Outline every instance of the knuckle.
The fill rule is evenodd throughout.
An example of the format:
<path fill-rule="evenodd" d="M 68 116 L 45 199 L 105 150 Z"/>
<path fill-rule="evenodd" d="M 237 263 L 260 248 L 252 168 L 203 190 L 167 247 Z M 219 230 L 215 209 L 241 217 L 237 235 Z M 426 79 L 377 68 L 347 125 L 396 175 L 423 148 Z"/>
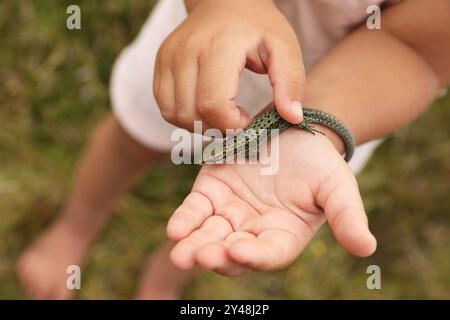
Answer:
<path fill-rule="evenodd" d="M 155 99 L 157 104 L 161 111 L 163 109 L 162 98 L 161 99 L 161 94 L 159 90 L 159 85 L 154 82 L 153 84 L 154 96 Z"/>
<path fill-rule="evenodd" d="M 181 112 L 177 113 L 177 119 L 178 123 L 185 127 L 190 127 L 193 123 L 194 118 L 192 114 L 188 112 Z"/>
<path fill-rule="evenodd" d="M 177 50 L 180 52 L 185 53 L 189 53 L 193 51 L 197 48 L 198 48 L 197 40 L 194 38 L 196 37 L 188 36 L 178 40 L 177 46 Z"/>
<path fill-rule="evenodd" d="M 160 85 L 161 81 L 161 76 L 159 68 L 156 66 L 154 71 L 152 87 L 153 95 L 158 104 L 160 104 L 159 103 L 161 99 Z"/>
<path fill-rule="evenodd" d="M 170 66 L 172 58 L 172 53 L 170 49 L 166 47 L 160 47 L 159 51 L 158 49 L 157 57 L 155 65 L 155 71 L 162 70 Z"/>
<path fill-rule="evenodd" d="M 202 114 L 209 114 L 213 111 L 214 111 L 216 103 L 216 100 L 213 95 L 209 93 L 205 93 L 205 94 L 200 95 L 198 99 L 197 108 L 198 112 Z"/>
<path fill-rule="evenodd" d="M 166 109 L 161 109 L 160 111 L 163 118 L 168 122 L 174 124 L 176 123 L 176 118 L 175 114 L 171 111 Z"/>
<path fill-rule="evenodd" d="M 168 55 L 171 51 L 173 46 L 172 43 L 172 39 L 170 36 L 164 40 L 161 45 L 158 51 L 158 55 L 159 55 L 162 57 L 164 57 Z"/>
<path fill-rule="evenodd" d="M 289 84 L 292 88 L 293 89 L 303 90 L 303 89 L 305 85 L 305 77 L 295 76 L 290 80 Z"/>
<path fill-rule="evenodd" d="M 153 84 L 154 90 L 154 96 L 157 104 L 161 111 L 162 112 L 168 110 L 167 98 L 166 97 L 160 89 L 160 85 L 155 83 Z"/>
<path fill-rule="evenodd" d="M 159 54 L 161 55 L 161 59 L 169 59 L 170 61 L 170 57 L 179 55 L 181 51 L 179 50 L 182 50 L 186 48 L 188 44 L 190 45 L 192 37 L 183 37 L 178 34 L 177 32 L 170 34 L 162 43 L 159 49 Z"/>
<path fill-rule="evenodd" d="M 153 94 L 155 98 L 156 101 L 158 101 L 159 91 L 159 79 L 156 75 L 156 72 L 155 74 L 152 87 Z"/>
<path fill-rule="evenodd" d="M 189 38 L 181 41 L 178 45 L 176 50 L 176 54 L 173 55 L 173 63 L 175 68 L 180 69 L 184 67 L 188 64 L 196 63 L 199 47 L 195 44 L 195 40 Z"/>
<path fill-rule="evenodd" d="M 223 49 L 227 41 L 225 37 L 221 34 L 216 34 L 211 37 L 209 44 L 210 49 L 219 50 Z"/>

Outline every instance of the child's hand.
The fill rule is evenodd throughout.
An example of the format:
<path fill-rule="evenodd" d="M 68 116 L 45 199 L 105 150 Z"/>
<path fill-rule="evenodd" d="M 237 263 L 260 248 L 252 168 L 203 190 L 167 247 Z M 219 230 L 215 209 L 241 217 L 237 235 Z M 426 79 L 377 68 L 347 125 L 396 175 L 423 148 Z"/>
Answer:
<path fill-rule="evenodd" d="M 249 269 L 264 271 L 279 269 L 292 263 L 311 239 L 323 223 L 327 220 L 339 243 L 347 250 L 356 256 L 367 256 L 373 253 L 376 247 L 376 241 L 368 228 L 368 223 L 354 175 L 328 138 L 319 134 L 313 136 L 297 129 L 291 129 L 281 135 L 280 143 L 279 172 L 274 176 L 260 176 L 260 165 L 213 165 L 202 168 L 189 195 L 172 216 L 168 224 L 168 236 L 178 242 L 171 254 L 171 259 L 176 266 L 182 269 L 188 269 L 196 265 L 227 275 L 238 275 Z"/>
<path fill-rule="evenodd" d="M 281 116 L 291 123 L 299 123 L 303 118 L 301 105 L 304 79 L 304 71 L 299 44 L 295 34 L 285 17 L 280 13 L 271 0 L 197 0 L 188 17 L 164 42 L 159 50 L 156 62 L 154 86 L 154 93 L 164 118 L 172 124 L 192 130 L 194 120 L 203 120 L 203 128 L 209 127 L 224 130 L 228 128 L 243 128 L 250 122 L 249 117 L 243 109 L 235 105 L 234 100 L 237 94 L 239 78 L 244 68 L 260 73 L 268 73 L 273 89 L 274 101 Z"/>

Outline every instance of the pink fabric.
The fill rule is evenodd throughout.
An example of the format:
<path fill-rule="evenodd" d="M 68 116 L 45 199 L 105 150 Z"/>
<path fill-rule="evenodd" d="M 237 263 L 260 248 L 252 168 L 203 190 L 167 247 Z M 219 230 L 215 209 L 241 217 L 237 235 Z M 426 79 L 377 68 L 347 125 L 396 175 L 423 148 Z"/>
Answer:
<path fill-rule="evenodd" d="M 306 67 L 310 67 L 315 63 L 332 48 L 354 28 L 358 25 L 365 22 L 368 16 L 367 9 L 370 5 L 380 5 L 400 1 L 386 0 L 276 0 L 276 4 L 286 17 L 294 28 L 303 50 L 303 59 Z"/>

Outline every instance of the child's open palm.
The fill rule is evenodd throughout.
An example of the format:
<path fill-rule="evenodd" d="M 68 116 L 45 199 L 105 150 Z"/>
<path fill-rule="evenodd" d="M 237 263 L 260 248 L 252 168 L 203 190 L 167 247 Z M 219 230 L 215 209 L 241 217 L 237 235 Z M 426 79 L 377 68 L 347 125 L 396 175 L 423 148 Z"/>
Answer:
<path fill-rule="evenodd" d="M 329 140 L 324 136 L 307 134 L 299 130 L 291 129 L 280 136 L 279 171 L 274 175 L 260 175 L 261 164 L 231 165 L 213 165 L 202 168 L 189 195 L 172 216 L 168 225 L 168 236 L 178 242 L 170 255 L 175 265 L 182 269 L 188 269 L 196 265 L 227 275 L 239 275 L 248 269 L 264 271 L 279 269 L 285 267 L 294 261 L 322 224 L 327 220 L 340 244 L 348 251 L 358 256 L 366 256 L 372 254 L 376 247 L 376 241 L 370 232 L 356 181 L 348 166 Z"/>

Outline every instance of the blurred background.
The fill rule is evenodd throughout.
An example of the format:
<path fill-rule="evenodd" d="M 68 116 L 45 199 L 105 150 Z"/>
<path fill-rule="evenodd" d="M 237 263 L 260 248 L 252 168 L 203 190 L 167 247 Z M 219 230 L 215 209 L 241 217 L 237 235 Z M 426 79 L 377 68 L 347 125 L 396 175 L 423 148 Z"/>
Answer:
<path fill-rule="evenodd" d="M 108 85 L 112 65 L 119 52 L 135 37 L 156 1 L 144 0 L 86 1 L 77 3 L 82 9 L 81 30 L 66 29 L 66 8 L 72 1 L 4 1 L 0 2 L 0 146 L 0 299 L 18 299 L 26 297 L 18 281 L 15 271 L 17 260 L 24 248 L 44 230 L 58 212 L 70 190 L 73 169 L 92 129 L 110 109 Z M 358 179 L 372 229 L 378 240 L 378 251 L 371 257 L 362 259 L 351 256 L 338 246 L 328 227 L 324 227 L 295 263 L 286 270 L 271 273 L 246 275 L 240 278 L 227 278 L 205 271 L 188 288 L 184 297 L 193 299 L 202 298 L 246 299 L 267 298 L 303 299 L 308 298 L 388 298 L 450 298 L 450 95 L 438 100 L 420 120 L 389 137 L 378 150 Z M 165 236 L 165 225 L 169 216 L 189 191 L 198 166 L 175 166 L 167 164 L 149 172 L 144 180 L 117 204 L 114 216 L 90 252 L 83 272 L 82 287 L 76 297 L 85 299 L 132 298 L 147 255 Z M 381 290 L 369 290 L 366 286 L 366 269 L 371 263 L 381 267 Z"/>

